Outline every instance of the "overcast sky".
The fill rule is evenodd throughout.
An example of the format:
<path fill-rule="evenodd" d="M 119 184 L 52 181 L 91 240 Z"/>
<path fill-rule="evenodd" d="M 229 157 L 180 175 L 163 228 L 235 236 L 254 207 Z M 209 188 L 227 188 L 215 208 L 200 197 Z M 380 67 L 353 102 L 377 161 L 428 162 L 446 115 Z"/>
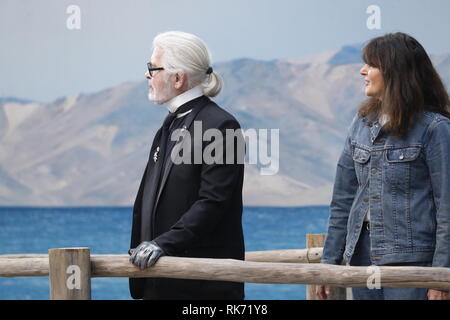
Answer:
<path fill-rule="evenodd" d="M 0 97 L 8 96 L 48 102 L 62 96 L 93 92 L 128 81 L 142 80 L 150 54 L 152 38 L 158 33 L 169 30 L 180 30 L 194 33 L 203 38 L 212 51 L 214 63 L 243 57 L 266 60 L 301 57 L 339 48 L 344 45 L 365 42 L 371 38 L 388 32 L 403 31 L 415 36 L 425 47 L 429 53 L 437 54 L 450 53 L 450 37 L 449 0 L 232 0 L 135 0 L 131 1 L 119 0 L 0 0 Z M 380 7 L 381 29 L 369 29 L 366 22 L 370 16 L 366 11 L 371 4 Z M 80 29 L 69 29 L 66 25 L 76 26 L 73 11 L 67 12 L 69 5 L 77 5 L 80 10 Z"/>

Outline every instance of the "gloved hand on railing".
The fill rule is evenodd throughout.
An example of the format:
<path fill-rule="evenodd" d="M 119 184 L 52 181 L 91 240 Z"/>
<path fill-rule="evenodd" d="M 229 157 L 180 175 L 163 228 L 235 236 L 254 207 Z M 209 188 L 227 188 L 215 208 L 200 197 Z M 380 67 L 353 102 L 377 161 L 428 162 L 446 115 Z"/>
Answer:
<path fill-rule="evenodd" d="M 153 241 L 145 241 L 141 243 L 140 242 L 139 246 L 134 249 L 130 249 L 128 252 L 130 255 L 129 261 L 134 265 L 140 268 L 141 270 L 154 265 L 160 257 L 165 255 L 165 252 Z"/>

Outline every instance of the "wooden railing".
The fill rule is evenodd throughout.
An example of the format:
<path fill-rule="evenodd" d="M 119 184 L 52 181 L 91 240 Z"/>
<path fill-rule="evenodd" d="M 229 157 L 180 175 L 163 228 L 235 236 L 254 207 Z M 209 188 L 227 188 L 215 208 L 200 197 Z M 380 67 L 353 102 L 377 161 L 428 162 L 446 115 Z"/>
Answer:
<path fill-rule="evenodd" d="M 375 273 L 371 268 L 319 264 L 323 248 L 313 247 L 305 249 L 246 252 L 245 261 L 226 259 L 185 258 L 164 256 L 151 268 L 141 270 L 129 263 L 129 255 L 90 255 L 90 248 L 72 248 L 50 249 L 48 254 L 28 255 L 0 255 L 0 277 L 50 276 L 50 299 L 91 299 L 91 277 L 148 277 L 246 282 L 259 283 L 304 284 L 312 285 L 325 284 L 337 287 L 350 287 L 367 286 L 375 277 L 383 287 L 418 287 L 450 290 L 450 268 L 412 267 L 376 267 Z M 316 299 L 312 295 L 307 299 Z M 346 298 L 341 295 L 340 299 Z"/>

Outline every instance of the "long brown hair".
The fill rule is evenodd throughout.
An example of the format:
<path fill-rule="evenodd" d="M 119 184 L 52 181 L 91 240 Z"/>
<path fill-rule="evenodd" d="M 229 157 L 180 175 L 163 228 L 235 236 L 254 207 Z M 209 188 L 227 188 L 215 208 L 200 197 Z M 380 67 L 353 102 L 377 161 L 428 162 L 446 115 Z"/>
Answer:
<path fill-rule="evenodd" d="M 423 111 L 430 111 L 438 113 L 450 118 L 450 103 L 449 96 L 442 81 L 425 50 L 417 40 L 406 34 L 398 32 L 375 38 L 368 43 L 363 50 L 363 59 L 365 63 L 381 70 L 385 86 L 382 99 L 370 98 L 361 105 L 358 112 L 359 116 L 366 116 L 370 121 L 374 121 L 382 113 L 388 115 L 389 121 L 384 128 L 401 138 L 406 136 L 410 127 Z"/>

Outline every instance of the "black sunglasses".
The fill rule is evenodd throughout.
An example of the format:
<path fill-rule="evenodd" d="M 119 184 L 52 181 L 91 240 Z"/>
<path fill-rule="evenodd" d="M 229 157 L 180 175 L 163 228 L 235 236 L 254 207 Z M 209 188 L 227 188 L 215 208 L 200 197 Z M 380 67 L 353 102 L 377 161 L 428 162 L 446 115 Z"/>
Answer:
<path fill-rule="evenodd" d="M 153 77 L 153 71 L 164 70 L 164 68 L 162 67 L 153 67 L 151 63 L 149 62 L 148 64 L 147 62 L 148 72 L 151 77 Z"/>

